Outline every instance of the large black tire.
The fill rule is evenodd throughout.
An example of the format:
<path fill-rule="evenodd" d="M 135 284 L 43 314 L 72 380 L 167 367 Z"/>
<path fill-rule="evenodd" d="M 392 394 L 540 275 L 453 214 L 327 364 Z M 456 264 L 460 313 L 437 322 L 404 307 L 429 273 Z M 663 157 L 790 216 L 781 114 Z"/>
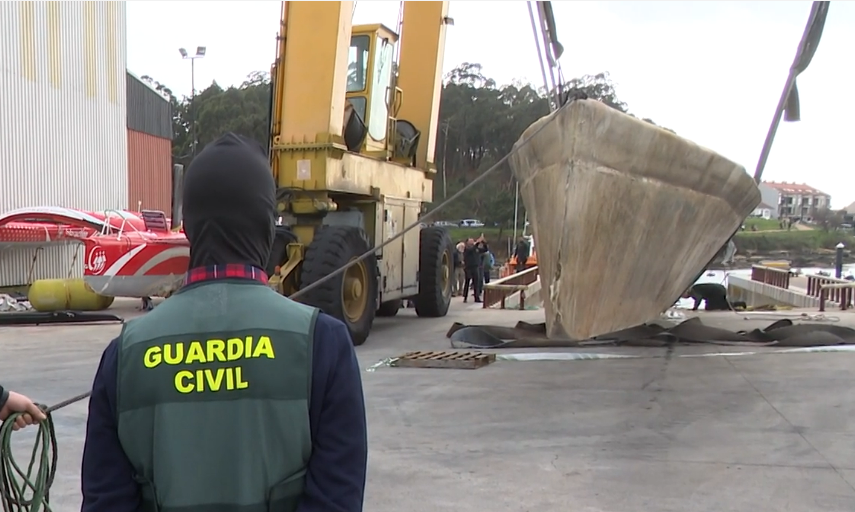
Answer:
<path fill-rule="evenodd" d="M 275 231 L 274 239 L 270 255 L 265 270 L 268 276 L 272 276 L 275 271 L 275 267 L 284 265 L 288 260 L 287 248 L 288 244 L 297 242 L 297 236 L 292 232 L 288 226 L 276 226 Z"/>
<path fill-rule="evenodd" d="M 376 256 L 371 255 L 344 273 L 311 290 L 299 300 L 305 303 L 311 305 L 344 322 L 350 333 L 354 345 L 360 345 L 364 343 L 370 332 L 377 308 L 378 285 Z M 344 266 L 370 249 L 371 245 L 363 229 L 350 226 L 323 226 L 316 232 L 313 240 L 306 249 L 300 277 L 300 289 L 304 289 Z M 354 279 L 363 281 L 357 300 L 345 300 L 345 281 Z M 349 293 L 354 289 L 348 288 Z"/>
<path fill-rule="evenodd" d="M 398 299 L 381 303 L 380 307 L 377 309 L 376 316 L 381 317 L 392 317 L 397 315 L 402 306 L 402 300 Z"/>
<path fill-rule="evenodd" d="M 442 317 L 447 314 L 451 299 L 451 284 L 453 269 L 453 245 L 449 234 L 446 229 L 438 227 L 427 227 L 422 229 L 420 235 L 419 274 L 419 292 L 414 301 L 416 312 L 419 317 Z"/>

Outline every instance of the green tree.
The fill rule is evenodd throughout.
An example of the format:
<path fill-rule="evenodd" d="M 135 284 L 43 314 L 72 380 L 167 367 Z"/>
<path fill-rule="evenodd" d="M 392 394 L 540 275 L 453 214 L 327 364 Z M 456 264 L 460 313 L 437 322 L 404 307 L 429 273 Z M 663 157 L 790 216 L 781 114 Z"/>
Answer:
<path fill-rule="evenodd" d="M 204 146 L 227 132 L 232 132 L 253 138 L 266 147 L 268 146 L 270 95 L 270 81 L 268 73 L 256 72 L 250 74 L 240 86 L 224 89 L 215 82 L 197 93 L 194 98 L 185 97 L 178 99 L 169 88 L 147 77 L 142 77 L 169 97 L 172 106 L 173 118 L 173 137 L 172 150 L 174 162 L 188 165 L 192 157 L 192 134 L 191 125 L 194 118 L 196 125 L 197 152 L 201 151 Z"/>
<path fill-rule="evenodd" d="M 814 223 L 821 227 L 822 230 L 826 232 L 838 229 L 844 221 L 844 215 L 843 211 L 837 211 L 826 208 L 820 208 L 812 212 L 812 215 Z"/>

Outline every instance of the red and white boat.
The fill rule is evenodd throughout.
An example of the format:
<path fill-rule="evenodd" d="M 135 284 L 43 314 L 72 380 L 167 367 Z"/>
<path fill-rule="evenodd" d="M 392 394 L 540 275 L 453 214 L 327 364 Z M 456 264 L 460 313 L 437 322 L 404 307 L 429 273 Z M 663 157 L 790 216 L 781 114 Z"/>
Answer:
<path fill-rule="evenodd" d="M 183 231 L 172 231 L 164 212 L 147 210 L 136 212 L 121 210 L 108 210 L 100 212 L 91 212 L 59 207 L 35 207 L 18 209 L 0 215 L 0 248 L 33 247 L 71 243 L 84 245 L 84 281 L 95 292 L 104 296 L 145 298 L 167 296 L 180 287 L 189 263 L 189 244 Z"/>

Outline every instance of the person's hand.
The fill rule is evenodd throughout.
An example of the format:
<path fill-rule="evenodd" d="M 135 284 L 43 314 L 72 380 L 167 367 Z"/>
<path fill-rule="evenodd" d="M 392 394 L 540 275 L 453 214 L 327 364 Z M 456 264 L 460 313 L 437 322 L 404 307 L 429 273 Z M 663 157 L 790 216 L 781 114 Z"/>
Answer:
<path fill-rule="evenodd" d="M 24 414 L 17 417 L 13 426 L 13 431 L 44 420 L 46 417 L 43 411 L 30 399 L 24 395 L 10 391 L 6 403 L 0 411 L 0 420 L 5 420 L 13 413 L 19 412 Z"/>

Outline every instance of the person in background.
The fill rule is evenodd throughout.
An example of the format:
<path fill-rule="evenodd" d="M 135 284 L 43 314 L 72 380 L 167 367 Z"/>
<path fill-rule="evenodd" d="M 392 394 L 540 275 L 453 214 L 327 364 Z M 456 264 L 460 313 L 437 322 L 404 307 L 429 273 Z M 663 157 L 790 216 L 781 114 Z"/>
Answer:
<path fill-rule="evenodd" d="M 126 322 L 120 334 L 105 349 L 92 386 L 81 472 L 82 512 L 197 511 L 362 512 L 368 448 L 364 398 L 358 361 L 346 325 L 314 308 L 291 300 L 270 289 L 265 272 L 275 235 L 276 189 L 264 147 L 251 139 L 229 133 L 205 146 L 188 168 L 184 178 L 183 209 L 191 259 L 183 287 L 148 314 Z"/>
<path fill-rule="evenodd" d="M 463 255 L 465 278 L 463 289 L 463 303 L 467 302 L 469 289 L 472 287 L 474 302 L 481 303 L 481 282 L 483 278 L 483 272 L 481 262 L 481 255 L 474 239 L 471 238 L 467 240 Z"/>
<path fill-rule="evenodd" d="M 743 301 L 736 301 L 730 302 L 727 297 L 727 289 L 722 284 L 714 283 L 700 283 L 694 285 L 681 296 L 684 298 L 690 298 L 695 301 L 691 311 L 698 311 L 701 301 L 705 301 L 705 305 L 704 309 L 707 311 L 715 311 L 734 310 L 738 308 L 745 309 L 747 304 Z"/>
<path fill-rule="evenodd" d="M 737 253 L 737 247 L 732 237 L 725 246 L 724 253 L 722 259 L 722 264 L 725 266 L 729 266 L 735 263 L 735 257 Z"/>
<path fill-rule="evenodd" d="M 527 261 L 530 255 L 530 247 L 524 236 L 520 236 L 515 248 L 514 255 L 516 262 L 515 272 L 518 273 L 525 270 Z"/>
<path fill-rule="evenodd" d="M 487 244 L 486 240 L 482 240 L 479 244 L 481 250 L 483 283 L 481 288 L 483 291 L 483 284 L 489 283 L 492 270 L 495 263 L 494 257 Z"/>
<path fill-rule="evenodd" d="M 453 263 L 454 267 L 453 271 L 452 296 L 461 296 L 463 293 L 463 288 L 465 280 L 465 274 L 463 257 L 465 246 L 465 241 L 461 240 L 456 246 L 453 255 Z"/>
<path fill-rule="evenodd" d="M 11 427 L 15 430 L 43 421 L 46 417 L 43 411 L 28 397 L 19 393 L 6 390 L 0 385 L 0 421 L 4 421 L 15 413 L 24 413 L 15 419 L 15 424 Z"/>

